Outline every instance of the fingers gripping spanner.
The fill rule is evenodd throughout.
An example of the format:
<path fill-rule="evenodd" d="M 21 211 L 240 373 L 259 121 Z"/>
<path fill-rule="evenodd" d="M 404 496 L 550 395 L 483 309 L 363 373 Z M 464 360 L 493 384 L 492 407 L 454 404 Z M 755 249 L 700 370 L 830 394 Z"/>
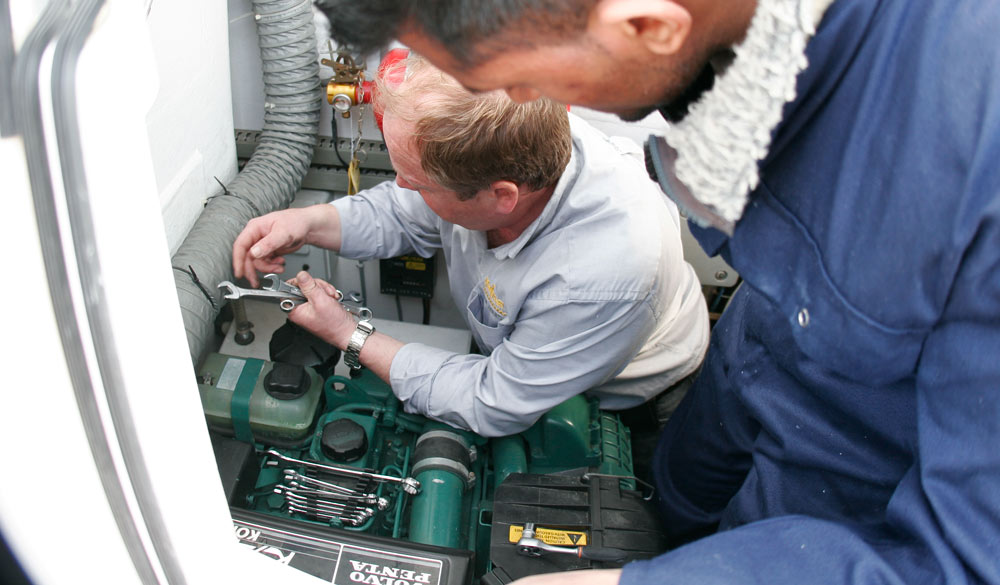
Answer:
<path fill-rule="evenodd" d="M 250 289 L 239 287 L 229 281 L 223 281 L 218 284 L 218 288 L 226 291 L 223 297 L 230 300 L 234 300 L 246 297 L 264 298 L 278 300 L 280 308 L 287 313 L 308 300 L 299 288 L 282 280 L 275 274 L 267 274 L 262 277 L 266 284 L 259 289 Z M 366 307 L 356 307 L 343 304 L 346 310 L 364 320 L 370 320 L 374 314 Z M 340 302 L 344 303 L 344 294 L 338 290 L 335 298 Z M 348 300 L 352 302 L 358 302 L 357 297 L 352 294 Z"/>

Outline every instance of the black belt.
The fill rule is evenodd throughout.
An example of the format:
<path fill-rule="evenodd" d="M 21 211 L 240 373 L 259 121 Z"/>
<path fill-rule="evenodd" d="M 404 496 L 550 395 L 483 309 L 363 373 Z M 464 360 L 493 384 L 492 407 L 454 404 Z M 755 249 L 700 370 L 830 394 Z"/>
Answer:
<path fill-rule="evenodd" d="M 674 391 L 687 392 L 701 368 L 683 378 L 639 405 L 619 412 L 619 416 L 624 424 L 634 431 L 643 431 L 658 430 L 662 425 L 658 417 L 657 407 L 658 401 Z"/>

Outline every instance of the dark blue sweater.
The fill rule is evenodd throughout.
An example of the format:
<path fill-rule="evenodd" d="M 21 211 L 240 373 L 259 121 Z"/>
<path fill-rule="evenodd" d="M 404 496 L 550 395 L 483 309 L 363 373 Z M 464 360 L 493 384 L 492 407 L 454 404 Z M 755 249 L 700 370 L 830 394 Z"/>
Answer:
<path fill-rule="evenodd" d="M 985 0 L 836 0 L 807 48 L 809 67 L 798 78 L 798 98 L 787 106 L 769 155 L 761 165 L 761 181 L 731 239 L 714 230 L 692 229 L 709 254 L 721 253 L 746 280 L 716 327 L 702 375 L 663 433 L 655 464 L 665 524 L 680 547 L 651 561 L 628 564 L 621 583 L 738 584 L 1000 584 L 1000 41 L 1000 2 Z"/>

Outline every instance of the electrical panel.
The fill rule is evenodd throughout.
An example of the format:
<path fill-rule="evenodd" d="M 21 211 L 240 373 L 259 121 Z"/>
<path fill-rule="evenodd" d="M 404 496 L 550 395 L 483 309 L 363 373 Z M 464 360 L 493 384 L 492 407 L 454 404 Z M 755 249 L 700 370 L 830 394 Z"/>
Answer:
<path fill-rule="evenodd" d="M 380 289 L 383 294 L 391 294 L 430 299 L 433 295 L 435 280 L 435 268 L 434 257 L 429 258 L 413 255 L 406 255 L 388 259 L 380 260 Z"/>

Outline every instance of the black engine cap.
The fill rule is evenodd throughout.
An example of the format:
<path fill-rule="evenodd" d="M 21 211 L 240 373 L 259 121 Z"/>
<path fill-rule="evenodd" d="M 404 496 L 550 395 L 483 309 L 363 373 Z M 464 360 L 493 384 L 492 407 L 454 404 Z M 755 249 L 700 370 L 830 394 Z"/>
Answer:
<path fill-rule="evenodd" d="M 308 392 L 310 379 L 304 367 L 300 365 L 277 362 L 264 378 L 263 384 L 267 393 L 278 400 L 289 400 L 301 397 Z"/>
<path fill-rule="evenodd" d="M 325 425 L 323 431 L 321 439 L 321 449 L 324 455 L 332 460 L 340 462 L 352 462 L 358 460 L 366 453 L 368 446 L 367 436 L 364 429 L 360 424 L 348 419 L 338 419 Z"/>

